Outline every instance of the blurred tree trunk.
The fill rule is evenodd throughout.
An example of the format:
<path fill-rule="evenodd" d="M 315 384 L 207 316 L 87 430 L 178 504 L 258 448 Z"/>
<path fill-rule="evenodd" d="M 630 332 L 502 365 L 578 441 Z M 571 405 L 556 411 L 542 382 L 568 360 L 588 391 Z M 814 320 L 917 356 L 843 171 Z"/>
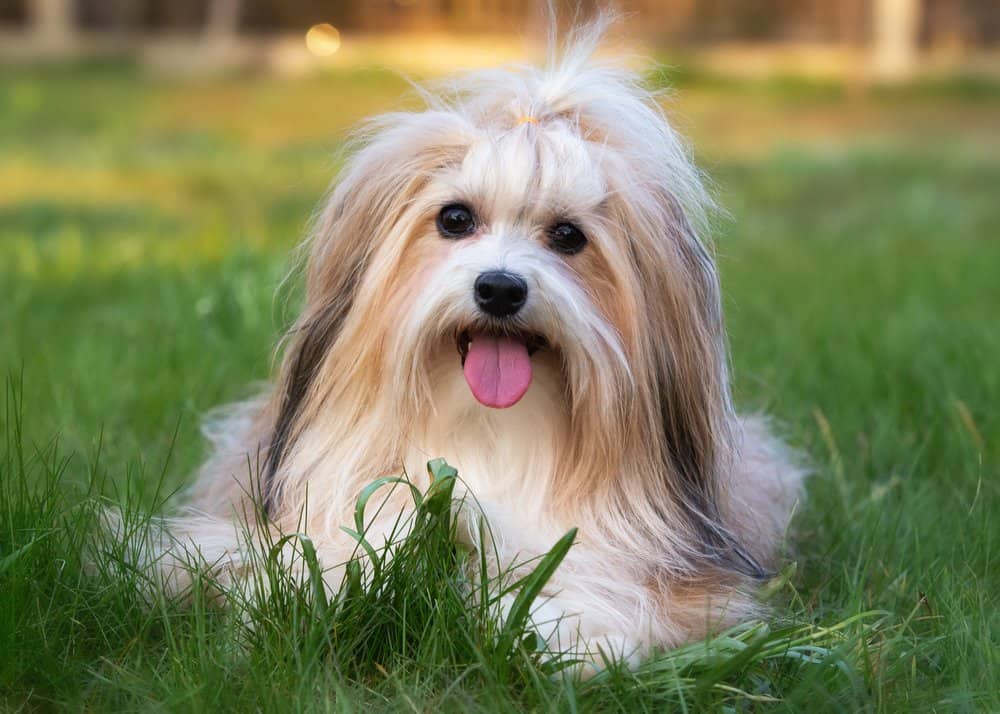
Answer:
<path fill-rule="evenodd" d="M 918 56 L 918 39 L 920 24 L 921 4 L 920 0 L 875 0 L 874 5 L 873 44 L 872 71 L 877 79 L 889 81 L 905 80 L 913 74 L 916 68 Z"/>
<path fill-rule="evenodd" d="M 242 7 L 242 0 L 210 0 L 207 9 L 204 39 L 208 53 L 219 56 L 224 56 L 235 47 L 238 34 Z"/>
<path fill-rule="evenodd" d="M 868 81 L 868 70 L 863 53 L 866 46 L 866 39 L 871 27 L 870 4 L 869 0 L 841 0 L 835 19 L 839 41 L 846 50 L 847 59 L 844 64 L 845 72 L 844 76 L 845 86 L 849 96 L 858 97 L 863 93 Z"/>
<path fill-rule="evenodd" d="M 28 5 L 32 38 L 36 47 L 48 54 L 71 54 L 77 47 L 73 0 L 34 0 Z"/>

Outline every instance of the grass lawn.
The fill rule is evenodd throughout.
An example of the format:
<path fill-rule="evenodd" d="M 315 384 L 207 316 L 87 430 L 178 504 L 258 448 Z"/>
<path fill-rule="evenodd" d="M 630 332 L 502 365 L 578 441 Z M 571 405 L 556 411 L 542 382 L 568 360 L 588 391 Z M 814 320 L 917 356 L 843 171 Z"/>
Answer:
<path fill-rule="evenodd" d="M 337 167 L 335 152 L 347 126 L 368 113 L 398 105 L 406 84 L 387 73 L 357 71 L 291 81 L 250 77 L 197 81 L 149 77 L 121 65 L 0 71 L 0 362 L 7 381 L 0 445 L 0 708 L 35 710 L 540 709 L 579 710 L 750 709 L 999 711 L 1000 707 L 1000 278 L 1000 94 L 932 89 L 855 97 L 827 88 L 686 83 L 671 104 L 681 126 L 691 134 L 730 217 L 719 220 L 716 239 L 727 305 L 737 402 L 743 410 L 766 409 L 814 464 L 808 499 L 797 516 L 786 575 L 771 584 L 774 619 L 659 657 L 633 673 L 613 667 L 584 683 L 555 675 L 517 630 L 500 638 L 484 613 L 467 607 L 454 552 L 447 546 L 447 514 L 431 513 L 406 566 L 392 565 L 379 592 L 365 588 L 334 604 L 288 586 L 236 615 L 206 603 L 145 602 L 134 587 L 136 576 L 94 572 L 81 555 L 102 496 L 124 504 L 130 514 L 160 509 L 205 454 L 197 420 L 208 408 L 245 395 L 270 371 L 273 344 L 294 311 L 295 289 L 276 293 L 307 220 Z"/>

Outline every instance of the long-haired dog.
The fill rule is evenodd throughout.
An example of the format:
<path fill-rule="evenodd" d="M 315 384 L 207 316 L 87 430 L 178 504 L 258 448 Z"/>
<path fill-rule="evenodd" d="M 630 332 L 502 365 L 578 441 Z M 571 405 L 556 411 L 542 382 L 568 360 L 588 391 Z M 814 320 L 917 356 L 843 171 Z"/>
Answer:
<path fill-rule="evenodd" d="M 654 647 L 672 647 L 754 614 L 754 585 L 768 573 L 800 489 L 801 472 L 759 418 L 737 417 L 731 404 L 719 283 L 714 261 L 698 234 L 708 201 L 697 171 L 655 98 L 631 72 L 592 60 L 600 29 L 583 30 L 545 67 L 474 73 L 427 97 L 428 108 L 373 119 L 334 187 L 309 244 L 305 304 L 292 329 L 273 389 L 213 425 L 214 454 L 200 472 L 186 514 L 171 524 L 174 543 L 194 543 L 203 559 L 236 577 L 249 560 L 239 526 L 255 508 L 250 494 L 261 493 L 271 529 L 282 534 L 304 530 L 313 542 L 334 588 L 357 544 L 339 528 L 350 521 L 359 492 L 376 478 L 404 473 L 419 487 L 426 484 L 426 461 L 444 455 L 457 469 L 491 527 L 497 569 L 542 554 L 571 527 L 578 527 L 577 541 L 545 590 L 534 621 L 553 623 L 544 633 L 553 649 L 640 657 Z M 372 542 L 407 509 L 408 494 L 393 492 L 368 528 Z"/>

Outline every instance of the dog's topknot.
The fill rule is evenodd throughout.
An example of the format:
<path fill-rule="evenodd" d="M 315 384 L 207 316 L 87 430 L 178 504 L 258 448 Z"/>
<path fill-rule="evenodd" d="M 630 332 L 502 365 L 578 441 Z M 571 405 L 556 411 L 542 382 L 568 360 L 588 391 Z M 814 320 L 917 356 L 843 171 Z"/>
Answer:
<path fill-rule="evenodd" d="M 611 146 L 637 172 L 634 179 L 655 186 L 668 186 L 694 226 L 701 228 L 713 206 L 700 171 L 696 167 L 686 141 L 673 129 L 663 110 L 664 89 L 651 88 L 645 75 L 619 61 L 600 58 L 597 53 L 615 18 L 611 15 L 600 15 L 594 21 L 571 30 L 561 43 L 551 32 L 546 62 L 540 66 L 520 64 L 498 69 L 472 71 L 429 86 L 420 92 L 429 110 L 462 115 L 478 130 L 498 134 L 526 124 L 543 128 L 556 122 L 589 141 Z"/>

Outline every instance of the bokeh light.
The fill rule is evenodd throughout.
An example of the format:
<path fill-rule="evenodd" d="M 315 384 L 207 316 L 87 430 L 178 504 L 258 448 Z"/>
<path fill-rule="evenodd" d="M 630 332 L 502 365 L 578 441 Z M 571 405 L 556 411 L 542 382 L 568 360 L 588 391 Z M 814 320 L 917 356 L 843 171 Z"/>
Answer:
<path fill-rule="evenodd" d="M 314 56 L 325 57 L 330 56 L 337 52 L 341 44 L 340 33 L 335 27 L 327 23 L 323 23 L 312 26 L 307 32 L 305 39 L 307 48 Z"/>

